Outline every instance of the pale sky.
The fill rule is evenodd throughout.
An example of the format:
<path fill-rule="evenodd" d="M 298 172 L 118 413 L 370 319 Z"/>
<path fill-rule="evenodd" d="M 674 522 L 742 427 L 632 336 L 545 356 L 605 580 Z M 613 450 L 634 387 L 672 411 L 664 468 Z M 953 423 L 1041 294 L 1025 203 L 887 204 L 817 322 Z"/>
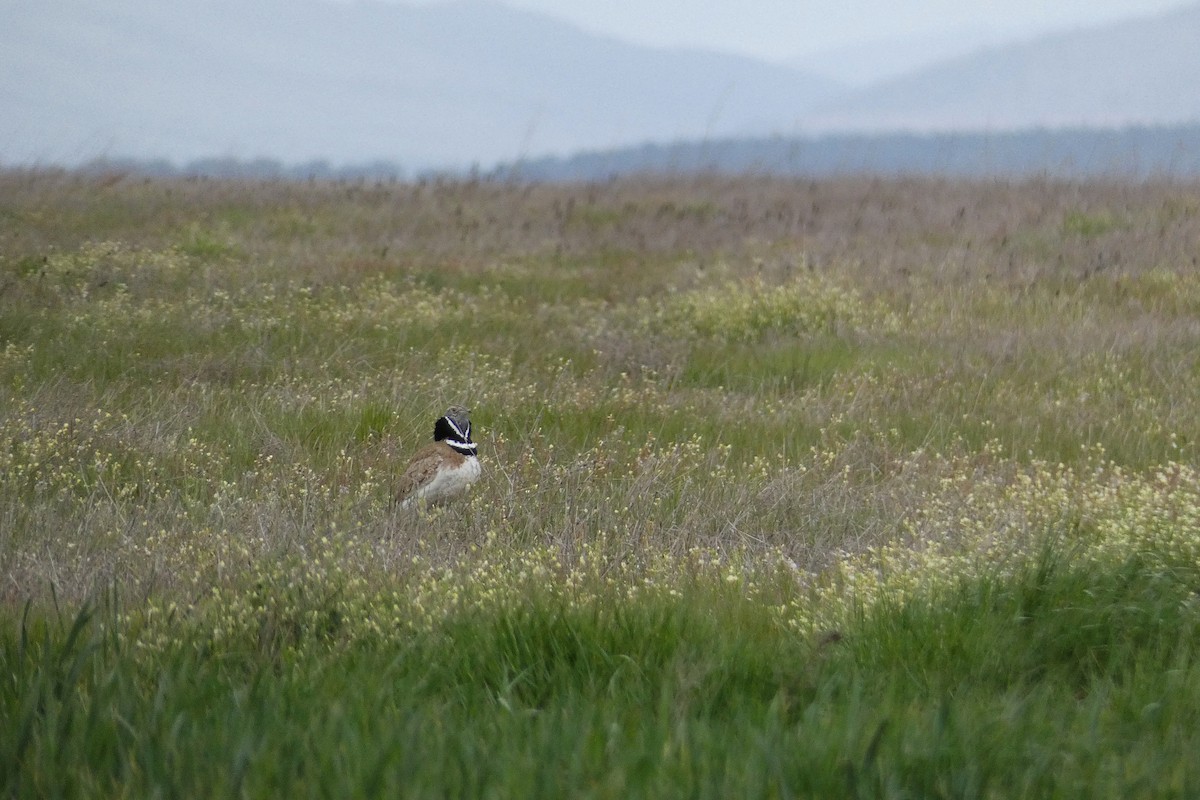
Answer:
<path fill-rule="evenodd" d="M 1025 37 L 1039 33 L 1100 24 L 1121 18 L 1149 15 L 1189 3 L 1175 0 L 699 0 L 503 0 L 507 5 L 536 11 L 568 20 L 588 30 L 648 45 L 700 47 L 779 61 L 875 41 L 972 32 L 991 31 Z M 430 4 L 439 0 L 405 0 Z"/>

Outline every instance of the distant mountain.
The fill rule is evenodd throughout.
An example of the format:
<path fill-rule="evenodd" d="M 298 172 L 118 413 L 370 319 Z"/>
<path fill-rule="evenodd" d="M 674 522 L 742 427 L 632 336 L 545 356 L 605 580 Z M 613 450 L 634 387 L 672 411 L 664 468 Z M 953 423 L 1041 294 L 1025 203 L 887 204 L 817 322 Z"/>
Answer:
<path fill-rule="evenodd" d="M 467 165 L 645 141 L 761 134 L 790 130 L 798 114 L 838 88 L 833 82 L 778 65 L 709 52 L 651 49 L 593 35 L 553 19 L 480 0 L 420 7 L 365 0 L 352 3 L 305 0 L 0 0 L 0 163 L 78 163 L 101 157 L 184 161 L 214 156 L 248 159 L 264 156 L 288 162 L 325 159 L 340 163 L 387 160 L 412 168 Z"/>
<path fill-rule="evenodd" d="M 827 48 L 791 59 L 786 63 L 797 69 L 826 77 L 855 89 L 877 84 L 991 47 L 1031 38 L 1028 26 L 1019 26 L 1019 20 L 1013 20 L 1014 27 L 1002 29 L 986 26 L 964 27 L 946 31 L 908 36 L 897 36 Z"/>
<path fill-rule="evenodd" d="M 1200 108 L 1200 4 L 1152 17 L 998 46 L 860 89 L 847 89 L 817 73 L 819 60 L 802 70 L 714 52 L 646 48 L 591 34 L 547 16 L 515 10 L 493 0 L 468 0 L 416 7 L 377 0 L 0 0 L 0 164 L 79 164 L 96 159 L 206 163 L 206 171 L 259 169 L 321 161 L 411 172 L 521 162 L 558 163 L 580 152 L 640 152 L 699 164 L 717 152 L 755 153 L 757 164 L 781 164 L 779 152 L 806 154 L 780 169 L 798 169 L 816 153 L 821 164 L 867 165 L 857 154 L 875 146 L 853 136 L 825 140 L 824 133 L 973 132 L 992 134 L 1040 128 L 1182 130 L 1189 149 Z M 877 151 L 907 155 L 879 163 L 924 164 L 922 153 L 957 153 L 959 138 L 925 142 L 893 137 Z M 994 153 L 995 141 L 985 137 L 962 152 Z M 897 42 L 891 59 L 918 58 Z M 1015 139 L 1023 154 L 1041 138 Z M 1149 150 L 1159 154 L 1162 137 L 1155 133 Z M 855 70 L 840 67 L 826 72 L 850 77 Z M 1122 158 L 1116 150 L 1104 149 L 1106 159 Z M 1134 141 L 1118 132 L 1111 142 Z"/>
<path fill-rule="evenodd" d="M 1022 44 L 993 48 L 834 98 L 805 116 L 803 128 L 809 131 L 917 131 L 1010 130 L 1031 127 L 1157 125 L 1200 121 L 1200 4 L 1166 14 L 1035 39 Z"/>

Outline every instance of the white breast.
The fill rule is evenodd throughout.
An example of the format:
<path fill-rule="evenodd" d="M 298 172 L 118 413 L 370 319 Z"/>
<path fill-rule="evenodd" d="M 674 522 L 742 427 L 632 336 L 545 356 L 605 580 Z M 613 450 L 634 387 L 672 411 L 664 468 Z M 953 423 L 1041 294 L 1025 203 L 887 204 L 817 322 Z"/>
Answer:
<path fill-rule="evenodd" d="M 443 465 L 429 482 L 417 490 L 414 495 L 404 502 L 403 506 L 407 507 L 422 498 L 428 504 L 451 498 L 467 490 L 481 476 L 481 466 L 476 456 L 469 456 L 460 465 L 453 467 Z"/>

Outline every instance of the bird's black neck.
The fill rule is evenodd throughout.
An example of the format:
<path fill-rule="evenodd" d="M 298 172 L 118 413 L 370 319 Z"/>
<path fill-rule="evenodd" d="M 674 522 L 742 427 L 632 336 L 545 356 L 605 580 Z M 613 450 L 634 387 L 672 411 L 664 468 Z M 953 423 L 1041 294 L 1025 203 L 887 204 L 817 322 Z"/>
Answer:
<path fill-rule="evenodd" d="M 469 421 L 461 428 L 447 416 L 442 416 L 435 425 L 434 437 L 435 441 L 443 441 L 457 452 L 465 456 L 473 456 L 477 454 L 477 446 L 471 439 L 471 427 Z"/>

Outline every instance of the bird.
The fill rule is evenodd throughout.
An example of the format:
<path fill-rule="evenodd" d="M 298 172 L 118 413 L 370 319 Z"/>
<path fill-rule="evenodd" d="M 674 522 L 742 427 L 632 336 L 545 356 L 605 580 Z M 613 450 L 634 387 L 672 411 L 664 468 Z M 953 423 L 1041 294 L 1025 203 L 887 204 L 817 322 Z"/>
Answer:
<path fill-rule="evenodd" d="M 471 426 L 468 409 L 453 404 L 435 423 L 433 441 L 421 448 L 412 456 L 397 486 L 396 497 L 402 508 L 410 508 L 419 503 L 430 504 L 446 501 L 464 493 L 481 476 L 481 467 L 477 455 L 477 445 L 471 440 Z"/>

